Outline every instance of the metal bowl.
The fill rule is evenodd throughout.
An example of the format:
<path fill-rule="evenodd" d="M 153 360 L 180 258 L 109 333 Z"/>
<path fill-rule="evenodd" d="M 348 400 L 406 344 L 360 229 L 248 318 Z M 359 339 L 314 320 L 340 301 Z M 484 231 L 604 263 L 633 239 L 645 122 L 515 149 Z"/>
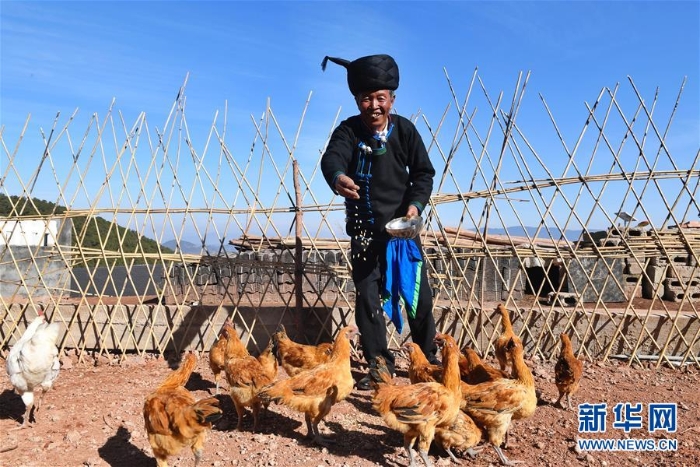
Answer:
<path fill-rule="evenodd" d="M 424 224 L 422 217 L 417 216 L 410 218 L 402 217 L 393 219 L 386 224 L 385 229 L 390 236 L 400 238 L 415 238 L 421 231 Z"/>

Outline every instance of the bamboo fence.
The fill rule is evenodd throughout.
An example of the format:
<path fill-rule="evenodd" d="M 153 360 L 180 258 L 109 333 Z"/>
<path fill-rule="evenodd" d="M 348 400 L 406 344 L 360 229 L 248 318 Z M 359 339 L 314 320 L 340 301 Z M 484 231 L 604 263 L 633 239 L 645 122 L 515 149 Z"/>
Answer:
<path fill-rule="evenodd" d="M 61 348 L 120 355 L 191 348 L 207 350 L 226 316 L 232 317 L 250 345 L 262 349 L 278 323 L 291 321 L 306 340 L 318 342 L 352 319 L 353 297 L 342 201 L 326 187 L 318 164 L 331 131 L 338 123 L 341 110 L 328 122 L 328 135 L 311 134 L 303 125 L 312 108 L 310 93 L 295 129 L 284 129 L 269 102 L 260 118 L 250 117 L 250 144 L 229 140 L 228 108 L 214 114 L 210 126 L 190 124 L 186 116 L 186 79 L 161 127 L 155 126 L 141 112 L 130 126 L 113 101 L 102 118 L 96 112 L 83 121 L 77 110 L 66 119 L 58 114 L 47 132 L 29 117 L 18 135 L 0 128 L 0 185 L 12 208 L 2 224 L 0 267 L 0 347 L 7 348 L 17 339 L 40 306 L 67 328 Z M 500 329 L 495 302 L 505 302 L 531 355 L 551 360 L 556 353 L 559 332 L 567 332 L 580 344 L 579 353 L 591 359 L 624 358 L 631 362 L 694 364 L 700 363 L 700 229 L 696 224 L 700 175 L 697 134 L 689 147 L 672 127 L 686 82 L 670 100 L 658 90 L 645 99 L 630 77 L 624 86 L 603 87 L 593 102 L 579 110 L 554 111 L 541 94 L 532 102 L 524 98 L 530 74 L 517 76 L 510 102 L 489 93 L 476 69 L 462 96 L 444 73 L 452 98 L 435 122 L 419 110 L 412 118 L 423 135 L 437 173 L 422 237 L 435 298 L 437 326 L 487 354 Z M 218 274 L 230 267 L 235 289 L 201 278 L 203 270 Z M 88 243 L 88 225 L 98 218 L 107 226 L 96 242 Z M 150 251 L 124 234 L 124 228 L 156 242 Z M 22 225 L 38 220 L 40 243 L 32 243 Z M 55 203 L 51 213 L 36 214 L 37 199 Z M 389 329 L 392 347 L 410 338 Z M 564 136 L 576 118 L 583 123 L 577 135 Z M 284 275 L 293 286 L 279 286 Z M 624 211 L 638 221 L 626 221 Z"/>

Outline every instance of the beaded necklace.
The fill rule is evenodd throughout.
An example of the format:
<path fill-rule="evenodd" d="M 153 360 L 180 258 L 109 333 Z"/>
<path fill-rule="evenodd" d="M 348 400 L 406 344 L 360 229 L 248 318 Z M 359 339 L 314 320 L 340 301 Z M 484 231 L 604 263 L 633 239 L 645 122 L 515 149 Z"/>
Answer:
<path fill-rule="evenodd" d="M 391 117 L 389 117 L 387 124 L 383 130 L 377 132 L 371 137 L 378 142 L 378 147 L 374 149 L 362 141 L 359 142 L 358 146 L 362 152 L 363 152 L 367 155 L 382 155 L 386 153 L 386 143 L 390 135 L 393 130 L 393 122 L 391 121 Z"/>

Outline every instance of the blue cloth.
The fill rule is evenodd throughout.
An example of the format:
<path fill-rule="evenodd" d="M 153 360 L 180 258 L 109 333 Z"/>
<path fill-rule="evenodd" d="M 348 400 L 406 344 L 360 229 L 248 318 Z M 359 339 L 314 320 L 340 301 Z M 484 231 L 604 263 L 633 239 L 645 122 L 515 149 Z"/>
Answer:
<path fill-rule="evenodd" d="M 388 243 L 386 251 L 386 266 L 384 290 L 382 295 L 383 303 L 383 309 L 400 334 L 403 328 L 403 319 L 401 311 L 401 301 L 405 305 L 408 316 L 415 319 L 421 280 L 423 261 L 420 249 L 412 239 L 398 238 L 391 238 Z"/>

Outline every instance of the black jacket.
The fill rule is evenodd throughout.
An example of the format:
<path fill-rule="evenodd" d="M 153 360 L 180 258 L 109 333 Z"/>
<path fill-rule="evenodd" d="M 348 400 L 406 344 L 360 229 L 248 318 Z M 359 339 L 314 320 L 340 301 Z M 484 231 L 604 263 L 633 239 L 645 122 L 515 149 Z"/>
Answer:
<path fill-rule="evenodd" d="M 351 236 L 361 235 L 373 237 L 384 231 L 385 224 L 391 219 L 404 216 L 409 205 L 415 204 L 420 213 L 428 203 L 431 196 L 435 172 L 422 139 L 413 123 L 401 116 L 392 113 L 386 147 L 386 152 L 381 155 L 381 143 L 373 138 L 373 132 L 363 123 L 358 115 L 346 119 L 335 129 L 321 161 L 322 172 L 331 189 L 335 190 L 334 182 L 339 173 L 350 176 L 360 187 L 360 200 L 346 200 L 346 232 Z M 372 147 L 372 154 L 368 155 L 359 147 L 363 144 Z"/>

